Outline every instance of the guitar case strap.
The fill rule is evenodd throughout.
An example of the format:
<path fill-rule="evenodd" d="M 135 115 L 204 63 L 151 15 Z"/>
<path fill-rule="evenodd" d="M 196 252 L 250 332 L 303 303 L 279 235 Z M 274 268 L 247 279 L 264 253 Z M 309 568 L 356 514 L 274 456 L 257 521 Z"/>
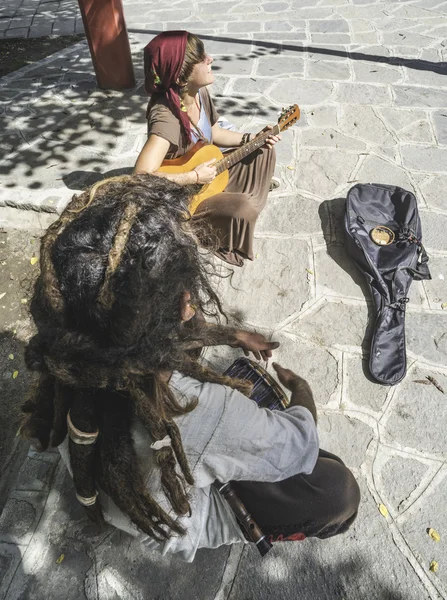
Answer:
<path fill-rule="evenodd" d="M 398 187 L 379 184 L 358 184 L 348 192 L 345 214 L 345 233 L 346 247 L 348 254 L 365 276 L 370 288 L 375 312 L 369 367 L 371 376 L 380 383 L 390 385 L 398 384 L 404 377 L 406 372 L 405 311 L 408 300 L 408 291 L 413 280 L 432 279 L 428 267 L 428 256 L 422 244 L 422 236 L 421 225 L 415 196 L 410 192 Z M 389 233 L 389 237 L 384 240 L 377 236 L 379 229 Z"/>

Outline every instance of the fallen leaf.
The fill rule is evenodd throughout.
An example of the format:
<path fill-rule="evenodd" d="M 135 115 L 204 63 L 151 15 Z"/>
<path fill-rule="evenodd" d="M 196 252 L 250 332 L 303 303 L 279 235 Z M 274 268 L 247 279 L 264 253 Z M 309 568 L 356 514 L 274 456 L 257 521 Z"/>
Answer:
<path fill-rule="evenodd" d="M 430 385 L 430 382 L 426 380 L 413 380 L 413 382 L 420 384 L 426 385 Z"/>
<path fill-rule="evenodd" d="M 12 353 L 8 355 L 8 357 L 10 360 L 14 360 L 14 353 L 13 355 Z"/>
<path fill-rule="evenodd" d="M 388 510 L 384 504 L 379 504 L 379 510 L 382 515 L 386 518 L 390 515 L 389 514 Z"/>
<path fill-rule="evenodd" d="M 444 391 L 440 384 L 439 384 L 435 378 L 429 375 L 425 378 L 431 383 L 443 394 L 444 394 Z"/>
<path fill-rule="evenodd" d="M 35 265 L 38 261 L 38 257 L 34 256 L 30 259 L 30 261 L 31 265 Z"/>
<path fill-rule="evenodd" d="M 29 301 L 25 298 L 22 298 L 20 302 L 22 303 L 20 304 L 27 304 L 28 302 Z"/>
<path fill-rule="evenodd" d="M 439 566 L 438 562 L 433 560 L 430 564 L 429 569 L 431 572 L 435 573 L 438 571 L 439 567 Z"/>
<path fill-rule="evenodd" d="M 258 259 L 260 255 L 259 254 L 258 252 L 255 257 L 257 259 Z"/>
<path fill-rule="evenodd" d="M 15 370 L 13 373 L 12 378 L 15 379 L 16 379 L 19 373 L 18 370 Z"/>
<path fill-rule="evenodd" d="M 65 556 L 66 555 L 62 554 L 56 559 L 56 564 L 62 564 L 60 563 L 64 560 Z"/>
<path fill-rule="evenodd" d="M 2 299 L 6 294 L 6 292 L 4 292 L 0 294 L 0 299 Z"/>
<path fill-rule="evenodd" d="M 290 165 L 289 166 L 288 164 L 287 169 L 291 170 L 295 170 L 295 167 Z"/>
<path fill-rule="evenodd" d="M 440 542 L 441 538 L 440 539 L 440 534 L 434 529 L 433 528 L 429 528 L 427 531 L 428 535 L 436 542 Z"/>
<path fill-rule="evenodd" d="M 17 431 L 16 436 L 17 437 L 19 437 L 21 433 L 22 427 L 21 425 Z"/>
<path fill-rule="evenodd" d="M 447 302 L 443 302 L 441 305 L 442 310 L 443 309 L 447 308 Z"/>
<path fill-rule="evenodd" d="M 307 268 L 306 267 L 306 272 L 311 275 L 314 275 L 313 271 Z"/>

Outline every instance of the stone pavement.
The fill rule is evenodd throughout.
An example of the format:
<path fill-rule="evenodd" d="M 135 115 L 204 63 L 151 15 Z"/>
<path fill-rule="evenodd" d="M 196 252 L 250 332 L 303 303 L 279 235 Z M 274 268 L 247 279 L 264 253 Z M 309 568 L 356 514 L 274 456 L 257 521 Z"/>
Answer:
<path fill-rule="evenodd" d="M 0 6 L 0 38 L 32 38 L 52 35 L 59 36 L 83 33 L 84 29 L 77 0 L 2 0 L 2 6 Z"/>
<path fill-rule="evenodd" d="M 100 535 L 89 526 L 74 498 L 71 482 L 56 453 L 40 455 L 29 453 L 0 518 L 0 599 L 167 599 L 234 600 L 271 599 L 419 600 L 447 598 L 447 399 L 435 386 L 416 383 L 430 374 L 447 391 L 447 294 L 447 198 L 447 3 L 440 0 L 381 1 L 365 0 L 230 0 L 219 10 L 214 2 L 160 0 L 154 8 L 139 0 L 126 0 L 125 8 L 139 84 L 126 93 L 97 90 L 85 42 L 0 80 L 1 113 L 0 222 L 4 227 L 47 225 L 66 204 L 73 191 L 104 176 L 130 170 L 145 139 L 145 95 L 142 83 L 142 46 L 161 29 L 186 28 L 201 35 L 215 60 L 216 82 L 212 91 L 221 114 L 251 132 L 275 120 L 281 107 L 297 101 L 303 109 L 300 124 L 284 134 L 277 154 L 281 188 L 273 193 L 257 227 L 255 261 L 219 285 L 227 307 L 242 316 L 248 324 L 282 342 L 275 359 L 309 379 L 319 406 L 321 446 L 340 455 L 355 472 L 363 492 L 358 520 L 347 535 L 329 540 L 277 545 L 262 562 L 255 550 L 238 546 L 200 552 L 191 566 L 146 552 L 128 536 L 110 528 Z M 429 253 L 432 281 L 413 283 L 407 313 L 408 375 L 400 385 L 391 388 L 372 383 L 366 375 L 368 307 L 366 286 L 344 253 L 341 223 L 345 193 L 355 182 L 397 184 L 415 192 L 419 202 L 425 245 Z M 227 365 L 234 351 L 207 354 L 217 366 Z M 426 532 L 431 526 L 442 535 L 437 543 Z M 433 559 L 440 564 L 437 574 L 428 569 Z M 378 511 L 383 503 L 389 515 Z"/>

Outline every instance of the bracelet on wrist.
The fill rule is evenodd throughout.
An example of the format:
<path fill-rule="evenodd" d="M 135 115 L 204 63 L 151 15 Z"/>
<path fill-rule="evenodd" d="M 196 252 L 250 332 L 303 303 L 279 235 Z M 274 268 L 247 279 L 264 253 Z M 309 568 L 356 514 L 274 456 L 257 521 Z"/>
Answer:
<path fill-rule="evenodd" d="M 242 146 L 249 142 L 250 136 L 250 134 L 248 133 L 243 133 L 241 141 L 240 146 Z"/>
<path fill-rule="evenodd" d="M 196 182 L 195 182 L 196 184 L 199 183 L 199 175 L 195 167 L 193 170 L 193 171 L 196 175 Z"/>

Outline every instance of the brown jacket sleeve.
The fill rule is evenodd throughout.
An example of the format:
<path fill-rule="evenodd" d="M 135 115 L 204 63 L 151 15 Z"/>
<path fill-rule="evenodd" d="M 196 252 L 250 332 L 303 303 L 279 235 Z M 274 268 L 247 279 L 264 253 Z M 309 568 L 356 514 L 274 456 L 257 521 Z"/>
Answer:
<path fill-rule="evenodd" d="M 168 141 L 170 144 L 169 154 L 176 153 L 181 145 L 181 133 L 180 124 L 178 120 L 167 106 L 161 103 L 157 103 L 152 106 L 148 115 L 148 137 L 151 135 L 155 135 Z"/>
<path fill-rule="evenodd" d="M 148 137 L 151 135 L 156 135 L 166 140 L 170 143 L 170 147 L 166 156 L 167 159 L 176 158 L 183 155 L 192 147 L 193 142 L 185 146 L 181 130 L 180 122 L 170 109 L 164 102 L 160 100 L 153 104 L 149 111 L 147 118 L 148 120 Z M 207 89 L 202 87 L 201 95 L 205 110 L 210 120 L 211 127 L 218 121 L 218 115 Z"/>

